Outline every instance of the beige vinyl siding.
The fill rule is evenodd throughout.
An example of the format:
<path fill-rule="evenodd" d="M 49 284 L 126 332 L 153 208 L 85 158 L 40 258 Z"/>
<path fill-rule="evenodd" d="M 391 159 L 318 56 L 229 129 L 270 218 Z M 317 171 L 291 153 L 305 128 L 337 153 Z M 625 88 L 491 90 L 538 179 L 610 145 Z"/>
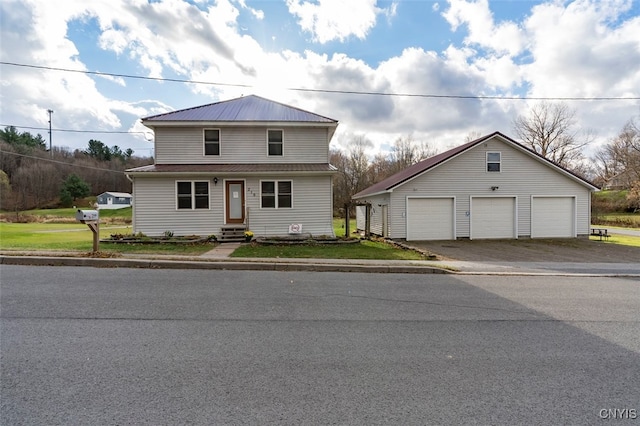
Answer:
<path fill-rule="evenodd" d="M 375 235 L 384 236 L 384 232 L 383 227 L 386 222 L 388 228 L 388 218 L 390 214 L 391 208 L 389 205 L 389 196 L 386 194 L 378 196 L 372 197 L 362 200 L 358 200 L 358 202 L 369 203 L 371 204 L 370 220 L 370 232 Z M 357 215 L 356 220 L 358 229 L 365 230 L 365 223 L 366 218 L 364 217 L 365 207 L 363 206 L 357 209 Z M 385 221 L 383 217 L 385 210 L 388 217 L 386 221 Z M 383 206 L 387 206 L 386 210 Z"/>
<path fill-rule="evenodd" d="M 220 131 L 220 156 L 204 156 L 203 127 L 190 128 L 184 127 L 155 128 L 155 154 L 156 164 L 221 164 L 244 163 L 324 163 L 328 162 L 329 153 L 328 129 L 319 127 L 294 127 L 290 128 L 279 126 L 273 128 L 284 129 L 283 156 L 267 156 L 267 127 L 230 127 L 216 126 Z"/>
<path fill-rule="evenodd" d="M 333 236 L 332 209 L 331 176 L 254 176 L 244 179 L 233 177 L 232 180 L 244 180 L 248 226 L 257 236 L 280 235 L 287 235 L 290 224 L 302 224 L 302 232 L 317 235 L 326 235 Z M 176 210 L 176 195 L 175 184 L 176 180 L 212 180 L 208 177 L 194 176 L 175 178 L 134 178 L 134 218 L 133 229 L 135 233 L 140 232 L 150 236 L 159 236 L 170 230 L 175 235 L 218 235 L 225 221 L 223 196 L 225 176 L 219 176 L 218 185 L 210 184 L 210 209 Z M 278 209 L 260 208 L 260 180 L 292 180 L 293 200 L 293 207 Z"/>
<path fill-rule="evenodd" d="M 283 176 L 279 177 L 265 176 L 263 177 L 251 177 L 246 180 L 246 201 L 248 226 L 257 236 L 268 235 L 287 235 L 290 224 L 302 224 L 302 233 L 306 234 L 334 236 L 332 210 L 331 176 Z M 292 180 L 292 208 L 261 208 L 260 203 L 260 180 Z"/>
<path fill-rule="evenodd" d="M 176 236 L 195 235 L 205 236 L 219 233 L 219 229 L 224 219 L 224 210 L 222 202 L 223 186 L 219 183 L 215 186 L 209 177 L 193 176 L 192 177 L 168 178 L 134 178 L 134 196 L 133 218 L 133 233 L 141 232 L 149 236 L 161 236 L 166 231 L 172 231 Z M 209 209 L 176 209 L 176 180 L 185 181 L 210 181 Z"/>
<path fill-rule="evenodd" d="M 361 231 L 365 230 L 366 224 L 366 206 L 362 205 L 358 205 L 357 207 L 356 205 L 356 229 Z"/>
<path fill-rule="evenodd" d="M 523 152 L 503 142 L 496 137 L 478 145 L 457 157 L 394 189 L 390 196 L 390 214 L 391 238 L 406 239 L 406 201 L 408 196 L 456 197 L 456 229 L 458 238 L 470 238 L 470 197 L 488 196 L 517 197 L 518 201 L 517 220 L 518 236 L 531 236 L 531 195 L 560 196 L 572 195 L 576 197 L 576 225 L 577 235 L 585 235 L 589 234 L 590 218 L 590 192 L 588 188 Z M 501 152 L 501 173 L 486 171 L 486 152 Z M 494 186 L 499 188 L 492 192 Z"/>

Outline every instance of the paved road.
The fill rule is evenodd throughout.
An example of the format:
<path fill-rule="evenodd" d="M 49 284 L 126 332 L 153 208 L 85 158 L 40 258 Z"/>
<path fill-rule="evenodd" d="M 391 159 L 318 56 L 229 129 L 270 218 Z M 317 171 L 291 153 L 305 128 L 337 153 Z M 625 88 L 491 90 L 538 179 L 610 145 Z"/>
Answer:
<path fill-rule="evenodd" d="M 394 274 L 110 269 L 3 266 L 1 276 L 1 424 L 154 424 L 601 424 L 601 416 L 640 416 L 640 280 L 627 278 L 509 277 Z M 640 420 L 623 419 L 610 424 L 636 424 Z"/>

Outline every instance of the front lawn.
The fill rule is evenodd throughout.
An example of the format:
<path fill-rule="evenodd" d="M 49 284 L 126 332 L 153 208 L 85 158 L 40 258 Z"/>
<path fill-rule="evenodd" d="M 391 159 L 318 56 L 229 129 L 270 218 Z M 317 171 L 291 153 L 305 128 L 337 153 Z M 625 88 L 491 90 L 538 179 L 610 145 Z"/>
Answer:
<path fill-rule="evenodd" d="M 636 247 L 640 247 L 640 237 L 634 236 L 629 236 L 618 234 L 614 234 L 616 235 L 611 235 L 608 239 L 600 241 L 600 238 L 596 236 L 590 236 L 590 241 L 596 241 L 608 244 L 616 244 L 629 246 Z"/>
<path fill-rule="evenodd" d="M 248 245 L 241 246 L 232 253 L 231 257 L 281 258 L 307 258 L 330 259 L 367 259 L 390 260 L 425 260 L 425 257 L 419 253 L 412 250 L 406 250 L 400 249 L 390 244 L 382 242 L 364 240 L 357 244 L 344 244 L 290 245 L 259 245 L 255 243 Z"/>
<path fill-rule="evenodd" d="M 592 214 L 592 225 L 609 226 L 615 226 L 629 228 L 640 228 L 640 213 L 609 213 L 605 214 Z"/>
<path fill-rule="evenodd" d="M 57 223 L 0 223 L 0 250 L 13 251 L 71 251 L 88 252 L 93 250 L 93 235 L 91 231 L 86 225 L 78 223 L 61 224 Z M 192 245 L 176 244 L 147 244 L 143 245 L 129 244 L 118 244 L 100 243 L 99 252 L 120 253 L 150 253 L 184 255 L 192 255 L 196 256 L 210 250 L 215 246 L 211 244 L 196 244 Z M 105 239 L 116 233 L 127 234 L 131 232 L 130 227 L 118 226 L 100 226 L 100 238 Z"/>

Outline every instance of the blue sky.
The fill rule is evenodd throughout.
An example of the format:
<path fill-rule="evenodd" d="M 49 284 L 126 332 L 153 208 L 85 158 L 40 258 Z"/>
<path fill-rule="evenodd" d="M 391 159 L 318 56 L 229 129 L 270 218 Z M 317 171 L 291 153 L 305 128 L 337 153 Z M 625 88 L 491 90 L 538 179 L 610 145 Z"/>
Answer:
<path fill-rule="evenodd" d="M 575 131 L 596 134 L 591 150 L 615 136 L 626 122 L 640 114 L 640 0 L 530 1 L 526 0 L 478 1 L 272 0 L 82 0 L 3 0 L 0 4 L 0 80 L 0 123 L 47 136 L 47 130 L 29 129 L 48 127 L 47 109 L 53 109 L 54 145 L 84 150 L 90 138 L 144 155 L 153 154 L 152 133 L 138 122 L 144 116 L 233 98 L 245 94 L 256 94 L 340 120 L 340 125 L 331 147 L 348 150 L 352 141 L 363 136 L 370 141 L 370 155 L 386 151 L 398 137 L 410 137 L 418 143 L 425 142 L 440 151 L 465 142 L 465 137 L 499 131 L 512 136 L 512 120 L 520 114 L 525 114 L 537 101 L 530 98 L 609 97 L 626 99 L 566 102 L 576 114 Z M 290 88 L 393 94 L 518 97 L 518 100 L 436 98 L 294 91 Z M 108 73 L 104 76 L 42 69 L 30 66 Z M 152 79 L 203 81 L 216 84 L 196 84 Z M 117 77 L 113 74 L 148 77 L 152 80 Z"/>

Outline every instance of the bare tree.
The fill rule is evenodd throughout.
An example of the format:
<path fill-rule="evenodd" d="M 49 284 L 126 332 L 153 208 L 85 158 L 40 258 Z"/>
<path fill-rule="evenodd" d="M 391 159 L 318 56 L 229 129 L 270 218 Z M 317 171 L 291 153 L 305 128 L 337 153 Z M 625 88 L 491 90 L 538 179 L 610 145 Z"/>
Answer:
<path fill-rule="evenodd" d="M 397 138 L 392 149 L 390 156 L 390 161 L 391 166 L 390 170 L 391 174 L 395 173 L 431 156 L 435 155 L 435 151 L 427 142 L 415 140 L 411 134 L 406 136 Z"/>
<path fill-rule="evenodd" d="M 349 141 L 348 148 L 346 152 L 335 150 L 331 151 L 330 156 L 330 162 L 337 168 L 339 172 L 334 178 L 334 207 L 338 209 L 349 203 L 353 195 L 369 186 L 371 182 L 369 169 L 370 164 L 367 152 L 373 147 L 372 142 L 362 135 L 358 135 Z"/>
<path fill-rule="evenodd" d="M 631 188 L 635 182 L 640 181 L 640 128 L 634 120 L 630 120 L 622 129 L 619 134 L 596 152 L 593 158 L 598 170 L 598 181 L 603 185 L 607 185 L 615 182 L 615 185 L 627 189 Z"/>
<path fill-rule="evenodd" d="M 564 167 L 571 168 L 583 159 L 582 149 L 590 143 L 594 136 L 587 134 L 581 137 L 575 129 L 575 111 L 568 108 L 565 103 L 555 103 L 543 102 L 534 106 L 526 116 L 518 116 L 513 123 L 515 133 L 525 145 L 544 157 Z"/>
<path fill-rule="evenodd" d="M 470 131 L 465 138 L 465 143 L 467 143 L 475 140 L 480 138 L 482 135 L 479 131 L 475 130 L 471 131 Z"/>

